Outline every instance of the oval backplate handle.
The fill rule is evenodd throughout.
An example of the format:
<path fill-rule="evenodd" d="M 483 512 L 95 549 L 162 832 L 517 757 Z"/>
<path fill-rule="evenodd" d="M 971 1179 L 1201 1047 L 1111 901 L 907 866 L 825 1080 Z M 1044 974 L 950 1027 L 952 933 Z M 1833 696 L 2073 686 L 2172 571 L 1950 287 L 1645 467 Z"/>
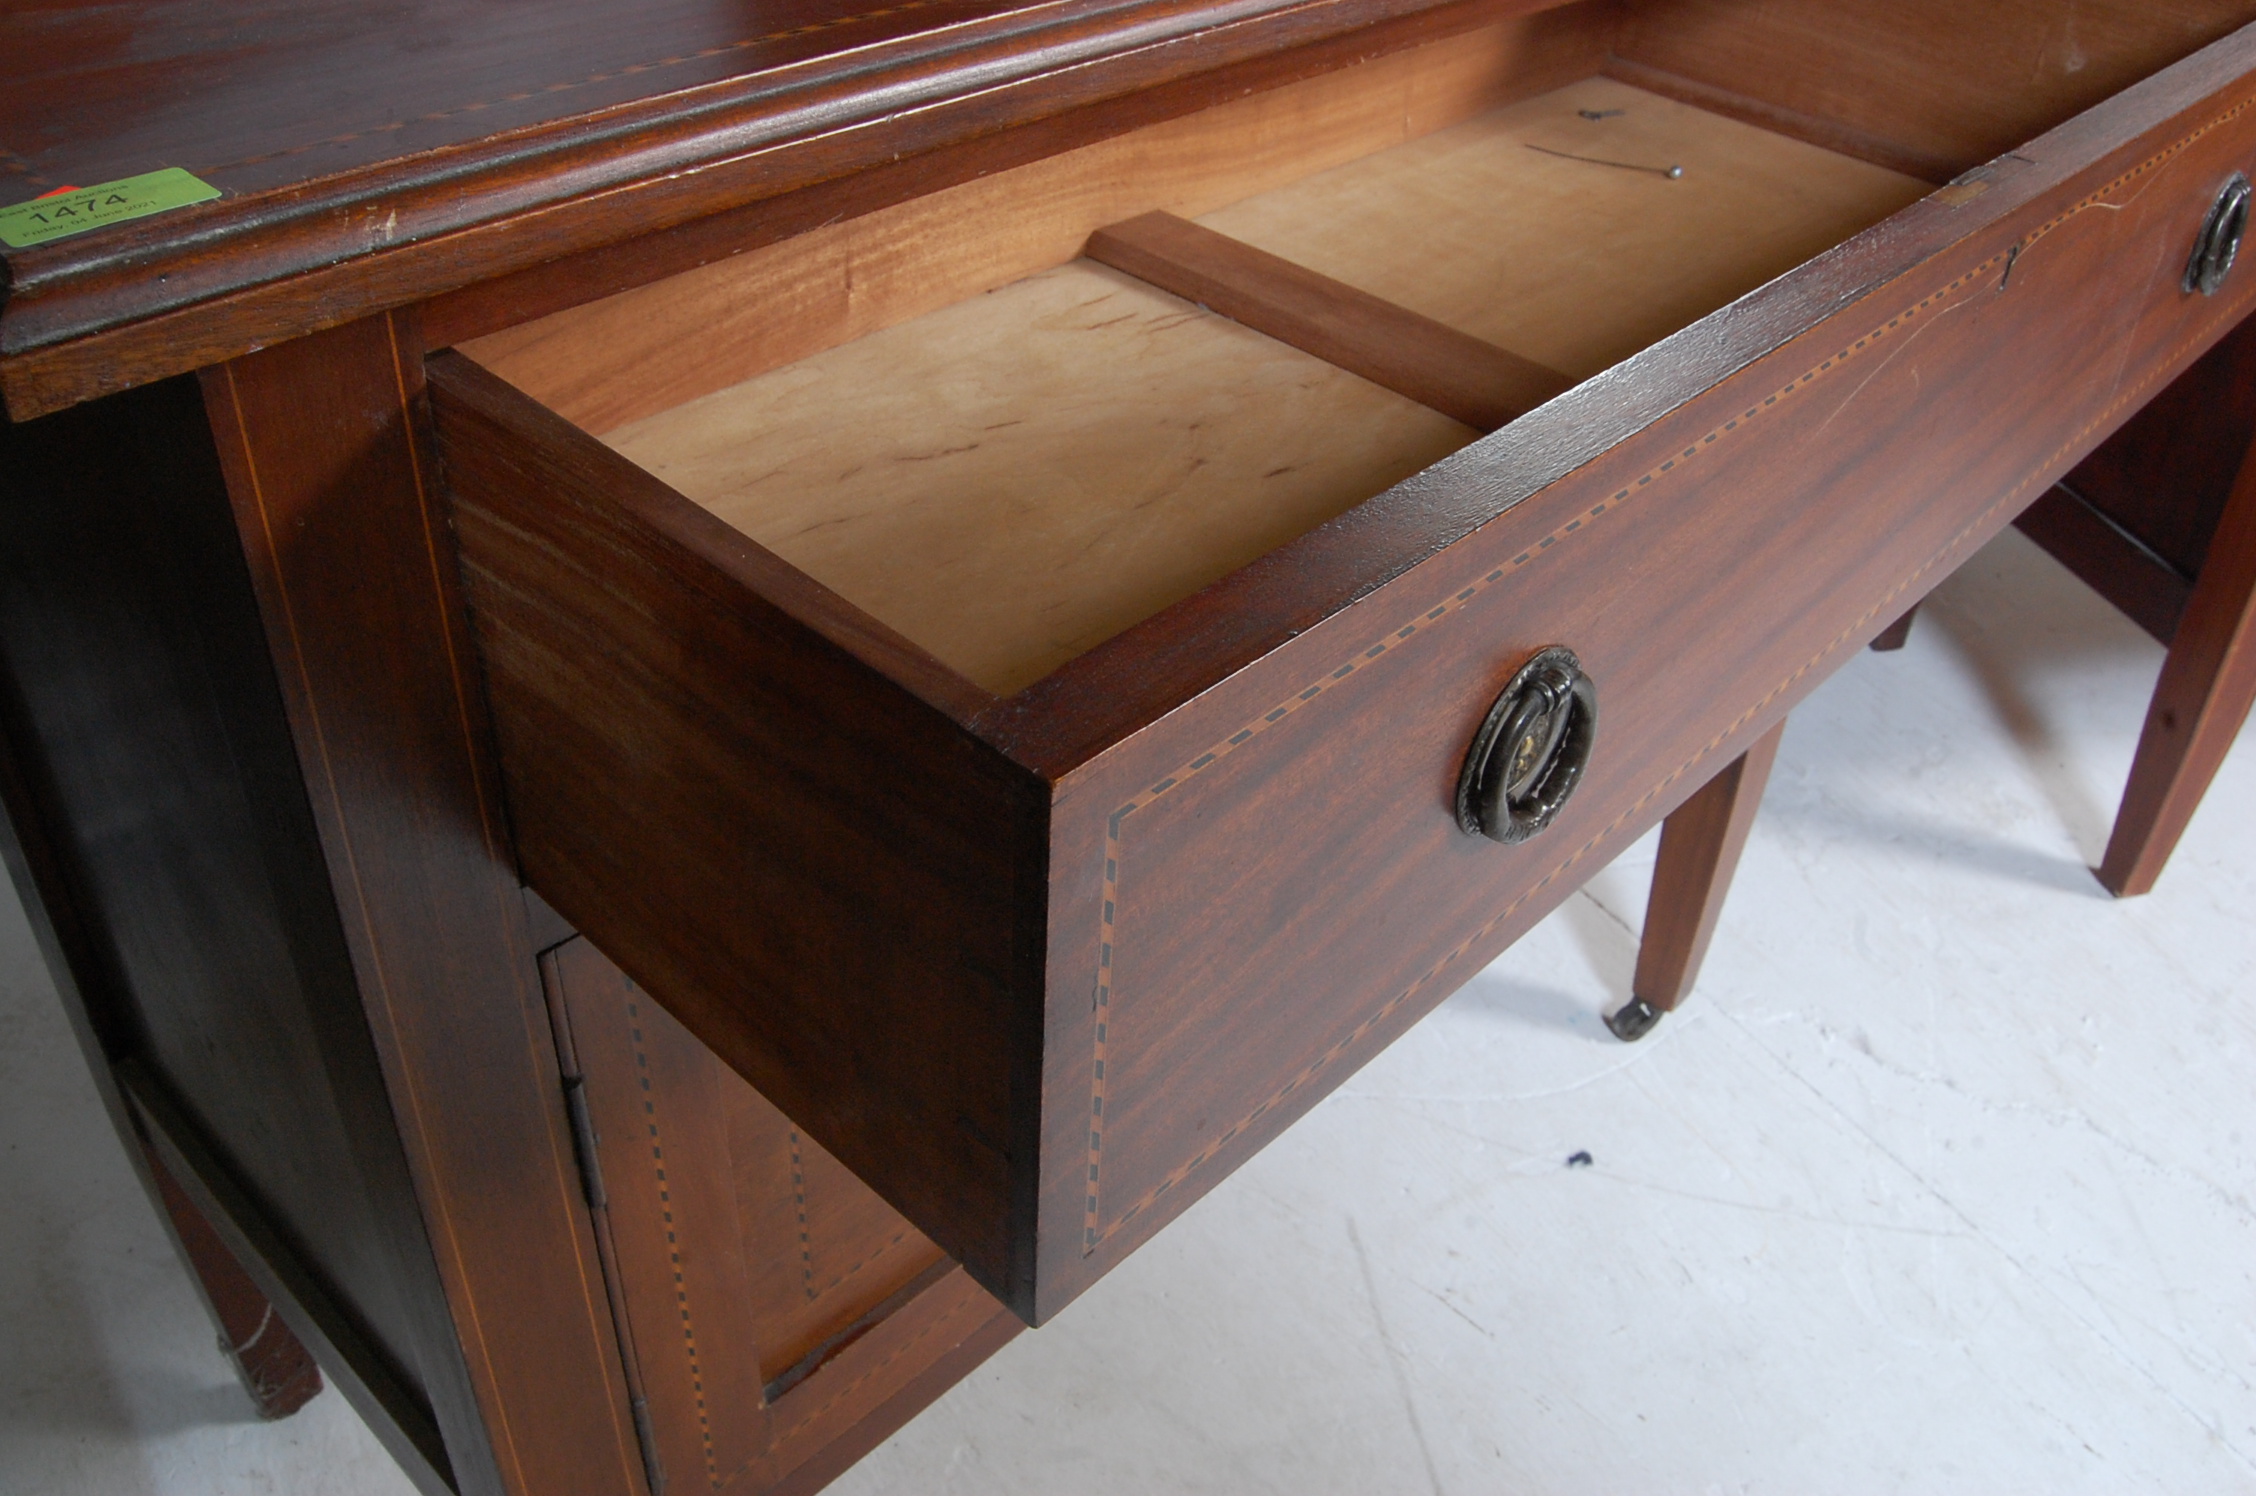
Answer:
<path fill-rule="evenodd" d="M 1523 842 L 1547 827 L 1578 785 L 1595 742 L 1597 703 L 1595 687 L 1572 651 L 1560 645 L 1539 650 L 1514 676 L 1477 730 L 1460 776 L 1455 802 L 1456 818 L 1461 830 L 1507 844 Z"/>

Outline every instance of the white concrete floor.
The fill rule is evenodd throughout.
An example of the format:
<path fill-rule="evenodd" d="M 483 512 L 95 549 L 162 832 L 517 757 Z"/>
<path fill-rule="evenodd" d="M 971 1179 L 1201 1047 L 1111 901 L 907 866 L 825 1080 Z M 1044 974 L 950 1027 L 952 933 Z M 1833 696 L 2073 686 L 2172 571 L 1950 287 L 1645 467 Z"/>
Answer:
<path fill-rule="evenodd" d="M 838 1493 L 1452 1492 L 2256 1492 L 2256 948 L 2255 747 L 2232 758 L 2156 895 L 2116 904 L 2092 880 L 2161 651 L 2010 534 L 1941 589 L 1902 655 L 1857 659 L 1796 715 L 1698 993 L 1642 1045 L 1618 1046 L 1597 1019 L 1626 993 L 1653 843 L 1635 851 L 1045 1330 L 1022 1337 L 834 1486 Z M 282 1425 L 255 1423 L 102 1118 L 15 909 L 0 921 L 0 1491 L 405 1493 L 406 1484 L 332 1391 Z"/>

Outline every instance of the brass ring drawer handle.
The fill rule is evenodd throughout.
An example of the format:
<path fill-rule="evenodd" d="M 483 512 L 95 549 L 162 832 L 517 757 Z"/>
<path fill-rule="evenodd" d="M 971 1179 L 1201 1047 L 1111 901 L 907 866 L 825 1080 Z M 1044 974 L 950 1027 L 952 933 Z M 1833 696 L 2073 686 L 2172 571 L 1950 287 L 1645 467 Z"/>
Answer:
<path fill-rule="evenodd" d="M 2249 216 L 2251 185 L 2248 177 L 2236 171 L 2221 190 L 2202 224 L 2181 285 L 2188 294 L 2198 289 L 2204 295 L 2215 295 L 2233 268 Z"/>
<path fill-rule="evenodd" d="M 1454 808 L 1461 830 L 1507 844 L 1523 842 L 1547 827 L 1578 785 L 1594 744 L 1597 715 L 1596 689 L 1571 650 L 1556 645 L 1539 651 L 1515 674 L 1477 731 L 1459 779 Z"/>

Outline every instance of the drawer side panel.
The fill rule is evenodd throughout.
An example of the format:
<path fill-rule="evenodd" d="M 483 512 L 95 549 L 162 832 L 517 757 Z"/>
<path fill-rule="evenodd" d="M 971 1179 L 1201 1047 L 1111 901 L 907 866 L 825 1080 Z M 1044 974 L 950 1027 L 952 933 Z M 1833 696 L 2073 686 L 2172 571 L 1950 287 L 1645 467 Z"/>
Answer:
<path fill-rule="evenodd" d="M 698 526 L 719 527 L 685 500 L 464 360 L 442 356 L 431 363 L 431 389 L 480 651 L 488 676 L 508 800 L 527 881 L 765 1095 L 1004 1299 L 1029 1272 L 1014 1140 L 1030 1096 L 1013 1077 L 1037 1044 L 1027 1001 L 1041 937 L 1026 934 L 1025 889 L 1039 919 L 1047 793 L 933 706 L 761 595 Z"/>
<path fill-rule="evenodd" d="M 2232 31 L 2251 17 L 2247 0 L 2095 0 L 2065 7 L 2050 0 L 1994 0 L 1973 7 L 1950 0 L 1834 0 L 1824 5 L 1788 5 L 1732 0 L 1632 0 L 1618 50 L 1621 58 L 1743 102 L 1761 101 L 1780 116 L 1827 123 L 1892 147 L 1899 160 L 1926 162 L 1938 182 L 2003 152 Z"/>

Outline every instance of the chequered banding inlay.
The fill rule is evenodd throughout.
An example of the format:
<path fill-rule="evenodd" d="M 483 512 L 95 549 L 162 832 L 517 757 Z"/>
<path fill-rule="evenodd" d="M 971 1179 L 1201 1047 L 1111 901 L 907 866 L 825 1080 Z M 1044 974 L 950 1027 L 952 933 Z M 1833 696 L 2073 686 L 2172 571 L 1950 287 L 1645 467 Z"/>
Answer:
<path fill-rule="evenodd" d="M 894 1249 L 903 1245 L 913 1228 L 905 1224 L 884 1241 L 869 1250 L 867 1254 L 813 1290 L 811 1296 L 819 1296 L 842 1286 L 868 1266 L 886 1256 Z"/>
<path fill-rule="evenodd" d="M 811 1303 L 817 1298 L 808 1226 L 804 1170 L 800 1137 L 795 1127 L 788 1130 L 790 1167 L 795 1207 L 797 1240 L 802 1272 L 802 1287 L 806 1300 Z"/>
<path fill-rule="evenodd" d="M 637 1000 L 630 999 L 627 1008 L 639 1086 L 660 1203 L 675 1298 L 695 1404 L 709 1486 L 717 1490 L 721 1483 L 700 1356 L 672 1205 L 664 1151 Z"/>
<path fill-rule="evenodd" d="M 790 1166 L 795 1207 L 797 1239 L 802 1273 L 802 1286 L 806 1302 L 813 1303 L 823 1294 L 841 1286 L 873 1262 L 904 1242 L 910 1228 L 906 1225 L 828 1281 L 818 1285 L 812 1259 L 802 1139 L 795 1127 L 788 1129 Z"/>
<path fill-rule="evenodd" d="M 2202 139 L 2256 106 L 2251 96 L 2083 196 L 2009 245 L 1860 336 L 1473 582 L 1409 615 L 1144 790 L 1112 811 L 1107 824 L 1097 973 L 1084 1232 L 1084 1257 L 1370 1034 L 1505 922 L 1653 802 L 1955 552 L 2003 507 L 2016 501 L 2097 429 L 2147 392 L 2205 332 L 2195 332 L 2038 465 L 1877 606 L 1837 636 L 1711 741 L 1687 764 L 1665 778 L 1554 869 L 1313 1062 L 1105 1225 L 1101 1223 L 1101 1168 L 1112 999 L 1118 987 L 1119 907 L 1124 824 L 1131 815 L 1176 791 L 1346 679 L 1397 651 L 1566 539 L 1647 496 L 1652 486 L 1743 431 L 1872 349 L 1933 321 L 1933 314 L 1966 290 L 2008 270 L 2032 245 L 2086 211 L 2105 206 L 2118 190 L 2157 171 Z"/>

